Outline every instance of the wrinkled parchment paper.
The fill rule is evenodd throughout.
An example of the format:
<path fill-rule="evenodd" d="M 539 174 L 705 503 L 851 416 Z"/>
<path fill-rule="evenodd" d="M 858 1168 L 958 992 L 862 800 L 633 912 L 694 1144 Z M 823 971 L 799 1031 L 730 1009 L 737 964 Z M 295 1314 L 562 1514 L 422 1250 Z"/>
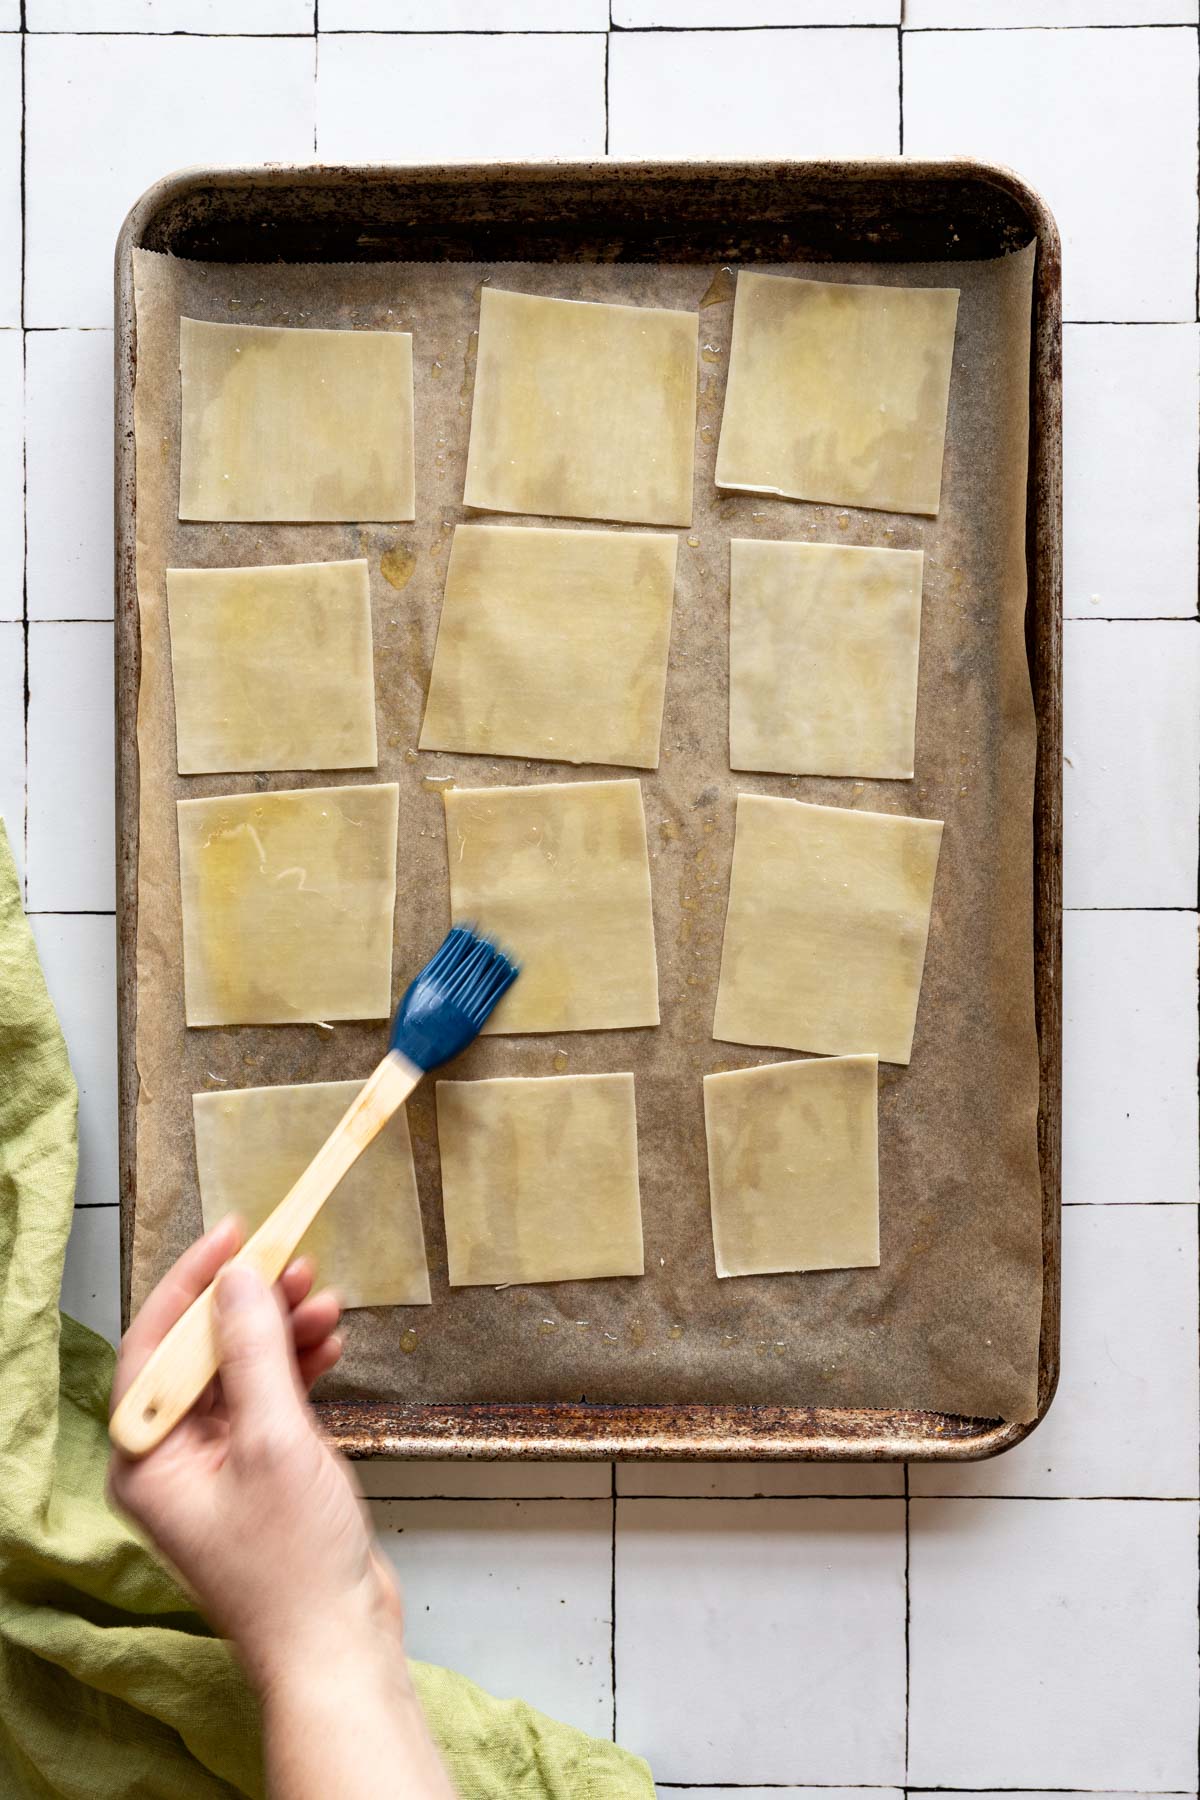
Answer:
<path fill-rule="evenodd" d="M 393 986 L 396 995 L 436 946 L 449 922 L 441 782 L 481 785 L 626 775 L 631 771 L 415 752 L 452 529 L 461 519 L 480 282 L 581 299 L 701 308 L 695 518 L 681 539 L 660 769 L 644 776 L 662 1003 L 660 1029 L 479 1040 L 452 1070 L 455 1077 L 631 1070 L 636 1076 L 646 1277 L 507 1290 L 448 1290 L 431 1081 L 409 1104 L 433 1288 L 432 1308 L 362 1310 L 346 1318 L 346 1358 L 323 1387 L 331 1395 L 442 1401 L 716 1402 L 925 1409 L 1022 1421 L 1034 1415 L 1041 1286 L 1040 1194 L 1035 1132 L 1038 1079 L 1033 1013 L 1031 829 L 1034 724 L 1024 646 L 1024 542 L 1032 252 L 980 264 L 777 266 L 818 278 L 961 288 L 941 511 L 935 520 L 715 492 L 713 474 L 732 313 L 732 280 L 711 267 L 571 264 L 219 266 L 136 252 L 137 572 L 141 628 L 136 1200 L 134 1307 L 201 1226 L 190 1112 L 193 1091 L 366 1076 L 385 1048 L 384 1024 L 185 1030 L 175 806 L 176 797 L 381 779 L 400 782 L 400 845 Z M 716 1280 L 710 1231 L 701 1075 L 788 1056 L 718 1043 L 710 1037 L 738 790 L 945 820 L 912 1066 L 880 1068 L 880 1269 Z M 398 329 L 414 333 L 418 500 L 414 526 L 179 524 L 179 316 L 257 324 Z M 730 773 L 727 750 L 728 539 L 734 535 L 925 549 L 916 780 L 897 783 Z M 380 754 L 379 772 L 177 777 L 164 569 L 364 557 L 370 560 Z"/>

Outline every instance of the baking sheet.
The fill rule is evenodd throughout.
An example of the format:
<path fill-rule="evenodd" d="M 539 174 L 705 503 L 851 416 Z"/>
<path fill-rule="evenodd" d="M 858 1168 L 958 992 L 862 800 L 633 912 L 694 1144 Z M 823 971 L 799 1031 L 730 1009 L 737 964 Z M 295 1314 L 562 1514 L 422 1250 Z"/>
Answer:
<path fill-rule="evenodd" d="M 135 251 L 137 571 L 141 632 L 136 1184 L 133 1305 L 200 1227 L 189 1109 L 193 1090 L 366 1075 L 383 1047 L 381 1027 L 183 1029 L 175 797 L 360 779 L 352 775 L 176 777 L 164 568 L 369 557 L 381 757 L 378 776 L 401 783 L 401 855 L 396 924 L 396 992 L 437 944 L 448 921 L 440 776 L 464 785 L 592 778 L 626 772 L 415 751 L 452 527 L 460 519 L 480 282 L 579 298 L 702 308 L 695 519 L 681 539 L 661 770 L 644 778 L 663 1007 L 659 1030 L 480 1040 L 454 1068 L 454 1076 L 633 1070 L 637 1086 L 647 1276 L 638 1280 L 448 1293 L 430 1083 L 409 1104 L 435 1296 L 433 1309 L 359 1312 L 346 1319 L 347 1357 L 322 1390 L 330 1396 L 455 1401 L 709 1402 L 921 1409 L 1024 1421 L 1034 1415 L 1041 1291 L 1041 1212 L 1036 1139 L 1038 1075 L 1032 992 L 1032 806 L 1034 731 L 1024 637 L 1031 251 L 988 263 L 771 265 L 780 274 L 961 288 L 941 515 L 934 521 L 717 492 L 711 486 L 732 307 L 732 280 L 713 267 L 566 264 L 213 265 Z M 783 1057 L 712 1042 L 711 1027 L 737 790 L 939 817 L 946 821 L 912 1066 L 880 1069 L 881 1268 L 717 1283 L 711 1253 L 700 1075 Z M 177 332 L 179 315 L 263 324 L 377 327 L 414 331 L 418 449 L 418 519 L 413 527 L 182 525 L 175 519 L 178 448 Z M 737 535 L 924 548 L 926 555 L 916 781 L 902 784 L 729 774 L 726 735 L 728 537 Z"/>

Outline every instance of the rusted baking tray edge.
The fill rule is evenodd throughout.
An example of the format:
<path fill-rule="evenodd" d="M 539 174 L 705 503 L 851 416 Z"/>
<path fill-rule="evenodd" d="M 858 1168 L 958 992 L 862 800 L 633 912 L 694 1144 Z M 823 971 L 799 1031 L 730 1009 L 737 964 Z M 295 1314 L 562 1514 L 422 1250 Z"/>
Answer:
<path fill-rule="evenodd" d="M 142 247 L 209 261 L 498 260 L 667 260 L 717 264 L 791 260 L 957 261 L 996 256 L 1037 240 L 1031 365 L 1026 634 L 1038 730 L 1034 817 L 1035 1006 L 1040 1058 L 1039 1155 L 1042 1181 L 1044 1269 L 1037 1419 L 1054 1397 L 1059 1359 L 1061 1028 L 1061 267 L 1058 231 L 1043 201 L 1009 170 L 974 162 L 847 162 L 513 164 L 440 167 L 278 167 L 187 170 L 160 181 L 143 196 L 124 223 L 116 254 L 116 597 L 119 1100 L 123 1317 L 127 1320 L 135 1210 L 135 1067 L 138 798 L 136 711 L 139 670 L 133 420 L 136 355 L 132 251 Z M 326 1431 L 351 1456 L 737 1458 L 836 1460 L 965 1460 L 987 1457 L 1022 1440 L 1034 1426 L 927 1413 L 708 1405 L 627 1407 L 574 1404 L 407 1404 L 364 1401 L 326 1402 L 319 1408 Z"/>

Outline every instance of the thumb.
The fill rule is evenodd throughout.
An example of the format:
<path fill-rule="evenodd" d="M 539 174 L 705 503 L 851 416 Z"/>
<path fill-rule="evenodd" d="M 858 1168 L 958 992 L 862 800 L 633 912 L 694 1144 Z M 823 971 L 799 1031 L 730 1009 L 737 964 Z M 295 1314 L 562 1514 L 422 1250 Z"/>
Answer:
<path fill-rule="evenodd" d="M 286 1331 L 273 1294 L 253 1268 L 235 1263 L 225 1267 L 218 1276 L 215 1292 L 216 1334 L 222 1392 L 235 1438 L 249 1431 L 264 1436 L 299 1408 Z"/>

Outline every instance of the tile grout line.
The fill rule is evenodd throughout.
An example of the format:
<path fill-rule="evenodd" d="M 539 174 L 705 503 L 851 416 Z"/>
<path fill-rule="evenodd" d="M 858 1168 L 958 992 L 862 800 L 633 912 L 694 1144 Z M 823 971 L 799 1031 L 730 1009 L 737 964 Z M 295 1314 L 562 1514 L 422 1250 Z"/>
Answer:
<path fill-rule="evenodd" d="M 904 4 L 901 0 L 900 20 L 896 28 L 897 42 L 898 88 L 898 153 L 902 158 L 905 154 L 904 127 Z"/>
<path fill-rule="evenodd" d="M 604 135 L 603 152 L 606 158 L 610 155 L 610 115 L 609 104 L 610 58 L 612 35 L 612 5 L 610 0 L 609 11 L 609 28 L 605 33 L 603 93 L 604 99 Z"/>
<path fill-rule="evenodd" d="M 909 1777 L 911 1690 L 911 1592 L 910 1569 L 910 1465 L 906 1462 L 903 1467 L 904 1533 L 904 1725 L 903 1738 L 903 1780 L 906 1785 Z"/>
<path fill-rule="evenodd" d="M 610 1473 L 611 1536 L 610 1543 L 610 1664 L 611 1708 L 611 1737 L 614 1744 L 617 1739 L 617 1672 L 616 1649 L 616 1544 L 617 1522 L 617 1466 L 615 1460 L 609 1464 Z"/>
<path fill-rule="evenodd" d="M 21 842 L 22 862 L 22 900 L 27 909 L 29 901 L 29 791 L 30 629 L 28 583 L 28 517 L 27 404 L 28 366 L 25 299 L 27 239 L 26 206 L 27 198 L 26 142 L 27 55 L 26 0 L 20 0 L 19 13 L 20 39 L 20 140 L 19 163 L 20 215 L 19 275 L 19 313 L 21 334 L 21 544 L 23 683 L 23 761 Z"/>

